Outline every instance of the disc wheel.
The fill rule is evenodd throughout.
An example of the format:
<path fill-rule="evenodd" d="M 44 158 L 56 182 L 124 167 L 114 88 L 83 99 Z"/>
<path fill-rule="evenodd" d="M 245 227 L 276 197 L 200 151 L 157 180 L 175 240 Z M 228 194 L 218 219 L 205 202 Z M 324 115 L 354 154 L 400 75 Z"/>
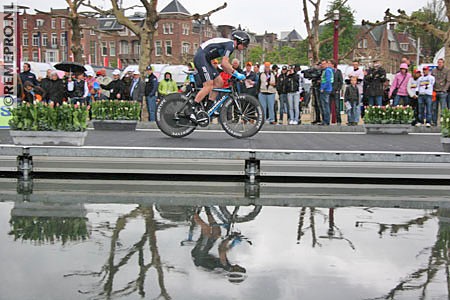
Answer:
<path fill-rule="evenodd" d="M 192 133 L 196 127 L 189 118 L 191 112 L 191 108 L 185 95 L 175 93 L 167 96 L 158 104 L 156 115 L 156 123 L 159 129 L 165 134 L 171 137 L 179 138 L 184 137 Z"/>

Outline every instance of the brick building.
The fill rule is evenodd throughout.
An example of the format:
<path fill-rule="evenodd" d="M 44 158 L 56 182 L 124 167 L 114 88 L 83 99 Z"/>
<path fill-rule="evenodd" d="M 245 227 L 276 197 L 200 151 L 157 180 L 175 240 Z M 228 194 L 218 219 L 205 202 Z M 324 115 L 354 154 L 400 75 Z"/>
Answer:
<path fill-rule="evenodd" d="M 174 0 L 159 12 L 160 19 L 158 23 L 157 31 L 154 36 L 154 49 L 151 59 L 153 63 L 178 64 L 185 64 L 191 60 L 200 43 L 211 38 L 222 36 L 220 32 L 206 19 L 198 21 L 193 21 L 189 12 L 176 0 Z M 81 41 L 84 62 L 93 65 L 101 65 L 117 67 L 124 67 L 130 64 L 137 64 L 139 59 L 140 45 L 139 39 L 126 27 L 118 23 L 115 17 L 88 18 L 82 19 L 81 23 L 85 27 L 92 27 L 100 30 L 83 29 Z M 39 14 L 24 14 L 19 17 L 22 27 L 22 61 L 38 61 L 51 63 L 72 59 L 70 50 L 71 44 L 71 29 L 66 19 L 37 13 Z M 144 13 L 136 13 L 128 18 L 137 23 L 144 22 Z M 51 9 L 50 14 L 68 14 L 68 9 Z"/>
<path fill-rule="evenodd" d="M 365 26 L 359 26 L 358 44 L 352 55 L 353 59 L 359 59 L 363 64 L 367 64 L 371 63 L 373 59 L 380 59 L 381 63 L 388 73 L 397 73 L 402 57 L 406 57 L 414 62 L 416 58 L 416 51 L 417 53 L 416 42 L 408 34 L 396 32 L 394 24 L 390 24 L 388 25 L 382 25 L 375 28 L 367 35 L 363 36 L 363 32 L 368 28 Z"/>

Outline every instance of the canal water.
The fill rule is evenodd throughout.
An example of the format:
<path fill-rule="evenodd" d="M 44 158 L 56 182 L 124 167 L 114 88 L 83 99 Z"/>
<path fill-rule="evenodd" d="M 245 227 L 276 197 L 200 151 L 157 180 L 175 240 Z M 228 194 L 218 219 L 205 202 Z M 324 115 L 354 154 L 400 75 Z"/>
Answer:
<path fill-rule="evenodd" d="M 387 199 L 383 207 L 374 207 L 371 199 L 363 197 L 369 205 L 348 206 L 328 205 L 324 202 L 317 206 L 312 199 L 307 206 L 281 191 L 288 187 L 280 185 L 280 192 L 274 194 L 260 205 L 258 199 L 264 200 L 264 189 L 249 195 L 249 188 L 242 186 L 242 206 L 233 191 L 227 194 L 224 189 L 239 190 L 225 184 L 220 195 L 211 187 L 191 190 L 182 183 L 171 183 L 163 196 L 161 190 L 139 194 L 140 185 L 132 182 L 127 184 L 130 191 L 121 197 L 115 192 L 108 192 L 97 186 L 77 189 L 72 186 L 88 186 L 94 183 L 79 181 L 75 184 L 47 181 L 29 185 L 6 188 L 0 194 L 0 299 L 347 299 L 449 299 L 449 269 L 450 211 L 448 207 L 436 207 L 433 199 L 426 199 L 412 207 L 394 208 Z M 340 195 L 323 194 L 322 200 L 344 198 Z M 9 180 L 2 185 L 12 187 L 17 183 Z M 142 197 L 145 193 L 149 196 L 144 202 Z M 153 183 L 150 190 L 156 190 Z M 425 201 L 431 201 L 428 208 Z"/>

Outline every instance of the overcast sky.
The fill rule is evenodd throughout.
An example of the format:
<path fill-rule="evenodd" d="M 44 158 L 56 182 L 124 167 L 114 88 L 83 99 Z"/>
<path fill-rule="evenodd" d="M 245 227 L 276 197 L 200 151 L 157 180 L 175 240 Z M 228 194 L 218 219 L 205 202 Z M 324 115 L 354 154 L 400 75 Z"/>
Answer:
<path fill-rule="evenodd" d="M 282 31 L 289 31 L 295 28 L 303 37 L 307 34 L 303 18 L 303 5 L 301 0 L 213 0 L 204 1 L 178 0 L 191 14 L 198 13 L 204 13 L 221 5 L 227 1 L 228 7 L 212 16 L 211 20 L 215 25 L 228 24 L 236 26 L 239 24 L 244 28 L 256 33 L 273 32 L 278 34 Z M 349 0 L 348 3 L 355 11 L 357 23 L 360 23 L 362 19 L 375 20 L 381 20 L 384 15 L 384 11 L 389 7 L 391 11 L 395 11 L 399 8 L 404 9 L 407 13 L 417 10 L 425 5 L 427 1 L 409 0 Z M 50 7 L 57 8 L 62 8 L 67 6 L 65 0 L 48 0 L 44 1 L 28 0 L 17 0 L 19 4 L 25 5 L 43 10 L 49 10 Z M 110 0 L 91 0 L 92 3 L 106 8 L 110 8 Z M 140 0 L 122 0 L 125 7 L 140 3 Z M 163 8 L 173 0 L 160 0 L 158 4 L 158 11 Z M 321 13 L 325 12 L 329 1 L 322 0 L 322 4 Z"/>

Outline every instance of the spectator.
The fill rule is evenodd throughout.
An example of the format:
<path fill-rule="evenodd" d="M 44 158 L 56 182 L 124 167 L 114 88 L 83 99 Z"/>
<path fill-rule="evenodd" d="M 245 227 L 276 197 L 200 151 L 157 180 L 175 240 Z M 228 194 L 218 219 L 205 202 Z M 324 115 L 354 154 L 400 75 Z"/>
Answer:
<path fill-rule="evenodd" d="M 50 79 L 52 71 L 51 69 L 47 69 L 46 73 L 46 77 L 40 80 L 40 85 L 42 89 L 43 89 L 45 93 L 43 99 L 43 101 L 48 102 L 49 98 L 48 96 L 48 92 L 50 84 L 51 78 Z"/>
<path fill-rule="evenodd" d="M 244 74 L 247 77 L 244 81 L 243 89 L 242 92 L 250 95 L 254 97 L 256 97 L 256 84 L 255 86 L 256 80 L 256 75 L 252 70 L 252 63 L 247 61 Z"/>
<path fill-rule="evenodd" d="M 392 84 L 390 87 L 389 95 L 389 99 L 393 99 L 393 106 L 397 106 L 400 105 L 400 100 L 402 100 L 402 105 L 409 105 L 409 98 L 407 90 L 407 85 L 412 74 L 408 73 L 408 66 L 405 62 L 400 65 L 400 70 L 395 76 Z"/>
<path fill-rule="evenodd" d="M 336 121 L 339 126 L 341 124 L 340 105 L 340 100 L 341 92 L 343 85 L 343 76 L 341 70 L 338 69 L 338 65 L 336 61 L 332 60 L 331 61 L 331 66 L 333 69 L 334 74 L 333 83 L 333 89 L 331 94 L 330 95 L 330 111 L 332 111 L 333 104 L 335 108 L 335 111 Z"/>
<path fill-rule="evenodd" d="M 350 86 L 350 80 L 351 78 L 356 76 L 357 78 L 357 85 L 360 98 L 357 106 L 357 110 L 354 121 L 358 124 L 360 120 L 361 110 L 361 104 L 363 96 L 363 89 L 364 75 L 364 71 L 360 68 L 358 60 L 354 60 L 352 63 L 353 67 L 347 74 L 347 79 L 345 80 L 348 87 L 349 84 Z"/>
<path fill-rule="evenodd" d="M 444 66 L 444 59 L 440 58 L 438 62 L 437 68 L 433 69 L 432 74 L 435 78 L 434 90 L 436 93 L 436 101 L 434 101 L 432 105 L 433 107 L 432 124 L 435 125 L 437 124 L 437 120 L 439 107 L 440 102 L 441 115 L 443 110 L 450 107 L 450 103 L 448 97 L 448 91 L 450 87 L 450 70 Z"/>
<path fill-rule="evenodd" d="M 86 71 L 85 73 L 87 77 L 85 80 L 88 86 L 89 91 L 93 88 L 93 84 L 96 82 L 98 82 L 94 76 L 95 76 L 95 73 L 92 71 Z"/>
<path fill-rule="evenodd" d="M 23 65 L 23 69 L 24 71 L 20 73 L 20 77 L 23 84 L 25 84 L 25 82 L 29 81 L 31 82 L 33 86 L 39 86 L 39 83 L 37 79 L 35 74 L 31 72 L 31 67 L 29 63 L 24 63 Z"/>
<path fill-rule="evenodd" d="M 59 104 L 61 105 L 63 101 L 66 96 L 66 92 L 65 85 L 62 79 L 59 78 L 58 75 L 57 71 L 52 71 L 50 74 L 50 79 L 45 85 L 45 98 L 47 101 L 51 101 L 55 103 L 55 104 Z"/>
<path fill-rule="evenodd" d="M 124 94 L 122 98 L 125 100 L 131 99 L 131 95 L 130 91 L 131 89 L 131 85 L 133 81 L 133 74 L 134 70 L 129 70 L 124 76 L 122 79 L 123 82 L 125 87 L 124 92 Z"/>
<path fill-rule="evenodd" d="M 158 87 L 158 79 L 153 73 L 152 67 L 150 65 L 146 67 L 145 88 L 145 92 L 147 108 L 148 112 L 148 118 L 149 122 L 153 122 L 156 121 L 156 102 Z"/>
<path fill-rule="evenodd" d="M 383 84 L 386 80 L 386 71 L 382 67 L 379 60 L 374 60 L 374 66 L 369 69 L 365 77 L 367 84 L 367 94 L 370 107 L 374 105 L 381 106 L 382 104 L 382 100 L 384 91 L 383 90 Z"/>
<path fill-rule="evenodd" d="M 169 94 L 170 94 L 178 92 L 178 88 L 176 82 L 172 79 L 172 75 L 169 71 L 164 74 L 164 80 L 161 81 L 158 86 L 158 93 L 160 100 Z"/>
<path fill-rule="evenodd" d="M 304 90 L 305 84 L 305 78 L 303 77 L 303 73 L 301 72 L 301 68 L 300 64 L 296 64 L 292 67 L 294 67 L 294 72 L 298 75 L 299 81 L 299 94 L 300 98 L 299 109 L 299 124 L 301 124 L 302 102 L 301 104 L 301 101 L 305 94 Z"/>
<path fill-rule="evenodd" d="M 277 124 L 278 121 L 278 117 L 277 114 L 279 107 L 278 102 L 275 98 L 274 105 L 274 120 Z M 272 72 L 274 73 L 275 77 L 275 81 L 277 84 L 277 78 L 279 74 L 278 73 L 279 67 L 275 64 L 273 65 L 272 66 Z"/>
<path fill-rule="evenodd" d="M 383 106 L 388 105 L 390 101 L 389 96 L 391 84 L 389 79 L 386 79 L 386 80 L 383 84 L 384 93 L 383 96 L 382 104 Z"/>
<path fill-rule="evenodd" d="M 423 74 L 418 80 L 418 85 L 416 89 L 416 93 L 418 93 L 419 113 L 419 120 L 416 126 L 421 126 L 426 118 L 426 126 L 430 128 L 431 116 L 432 96 L 435 80 L 435 78 L 429 74 L 429 67 L 427 66 L 423 68 Z"/>
<path fill-rule="evenodd" d="M 329 61 L 327 60 L 322 60 L 321 65 L 322 69 L 323 69 L 321 78 L 320 93 L 320 103 L 322 111 L 322 122 L 321 124 L 326 126 L 330 125 L 330 104 L 329 99 L 333 89 L 334 72 Z"/>
<path fill-rule="evenodd" d="M 125 86 L 124 82 L 120 79 L 120 71 L 117 69 L 113 71 L 113 80 L 109 83 L 105 85 L 100 83 L 100 87 L 105 90 L 107 90 L 111 93 L 109 99 L 112 100 L 119 99 L 117 100 L 122 100 L 125 93 Z"/>
<path fill-rule="evenodd" d="M 44 91 L 40 87 L 32 85 L 31 81 L 26 81 L 24 85 L 24 91 L 22 100 L 25 102 L 29 103 L 33 103 L 36 101 L 41 101 L 43 98 Z"/>
<path fill-rule="evenodd" d="M 283 66 L 280 75 L 278 75 L 277 84 L 276 86 L 279 97 L 280 105 L 279 117 L 280 119 L 279 124 L 283 124 L 284 113 L 288 115 L 289 124 L 293 119 L 294 118 L 289 115 L 289 106 L 287 92 L 287 80 L 288 76 L 287 71 L 287 66 Z"/>
<path fill-rule="evenodd" d="M 136 69 L 133 73 L 133 79 L 131 83 L 130 94 L 130 100 L 142 102 L 145 95 L 145 83 L 140 77 L 140 72 Z"/>
<path fill-rule="evenodd" d="M 300 102 L 299 83 L 299 78 L 293 67 L 288 68 L 287 76 L 286 87 L 289 109 L 289 114 L 290 118 L 289 125 L 299 125 L 299 106 Z"/>
<path fill-rule="evenodd" d="M 243 74 L 243 70 L 240 67 L 240 61 L 236 58 L 235 57 L 232 61 L 232 65 L 233 69 L 242 74 Z"/>
<path fill-rule="evenodd" d="M 73 80 L 69 76 L 67 86 L 67 90 L 69 93 L 70 100 L 72 104 L 79 102 L 83 105 L 85 103 L 89 93 L 88 85 L 84 79 L 84 77 L 83 73 L 79 73 L 75 75 L 75 80 Z"/>
<path fill-rule="evenodd" d="M 102 93 L 100 85 L 98 82 L 94 82 L 92 89 L 90 90 L 89 99 L 90 100 L 89 103 L 100 100 L 107 100 L 108 98 Z"/>
<path fill-rule="evenodd" d="M 259 93 L 258 97 L 266 116 L 266 122 L 269 122 L 271 124 L 275 124 L 275 117 L 274 106 L 276 89 L 276 85 L 275 74 L 271 71 L 270 66 L 270 62 L 264 62 L 264 72 L 261 73 L 259 79 Z"/>
<path fill-rule="evenodd" d="M 417 124 L 418 120 L 418 96 L 416 92 L 418 85 L 418 80 L 420 76 L 421 78 L 421 71 L 416 69 L 413 73 L 412 77 L 409 79 L 407 87 L 407 91 L 410 98 L 410 103 L 415 113 L 415 120 L 414 120 L 412 125 L 413 125 Z"/>
<path fill-rule="evenodd" d="M 346 87 L 344 97 L 345 104 L 348 116 L 348 121 L 347 125 L 352 126 L 358 125 L 357 118 L 358 120 L 357 115 L 359 112 L 358 108 L 360 101 L 359 89 L 358 84 L 358 78 L 357 76 L 353 76 L 350 80 L 350 84 Z"/>
<path fill-rule="evenodd" d="M 258 94 L 259 93 L 258 88 L 260 86 L 259 83 L 260 71 L 260 67 L 259 63 L 256 63 L 253 67 L 253 72 L 255 73 L 256 77 L 255 86 L 257 87 L 256 90 L 256 94 Z"/>
<path fill-rule="evenodd" d="M 112 80 L 112 78 L 108 77 L 106 74 L 106 69 L 102 68 L 97 73 L 97 82 L 101 85 L 108 85 Z M 110 97 L 110 91 L 108 90 L 104 90 L 104 88 L 101 92 L 105 97 L 109 99 Z"/>

